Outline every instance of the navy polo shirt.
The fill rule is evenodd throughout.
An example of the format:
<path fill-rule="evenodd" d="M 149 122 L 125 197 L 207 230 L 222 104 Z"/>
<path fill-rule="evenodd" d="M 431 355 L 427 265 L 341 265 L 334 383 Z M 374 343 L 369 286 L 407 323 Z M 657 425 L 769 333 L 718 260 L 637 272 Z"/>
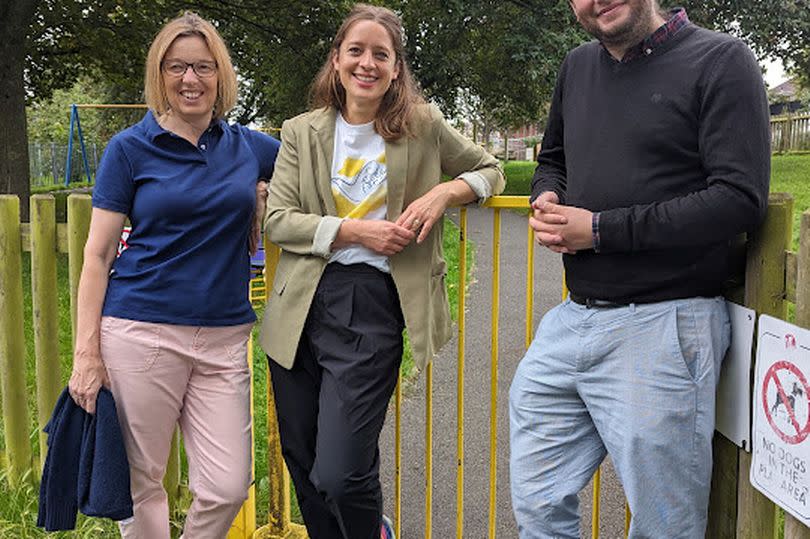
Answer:
<path fill-rule="evenodd" d="M 149 111 L 139 123 L 115 135 L 107 146 L 98 169 L 92 206 L 128 215 L 132 226 L 127 248 L 113 263 L 102 314 L 133 320 L 183 325 L 224 326 L 252 322 L 256 318 L 248 299 L 249 267 L 248 239 L 255 202 L 256 179 L 271 177 L 280 142 L 268 135 L 220 120 L 213 123 L 203 134 L 196 145 L 163 129 Z"/>

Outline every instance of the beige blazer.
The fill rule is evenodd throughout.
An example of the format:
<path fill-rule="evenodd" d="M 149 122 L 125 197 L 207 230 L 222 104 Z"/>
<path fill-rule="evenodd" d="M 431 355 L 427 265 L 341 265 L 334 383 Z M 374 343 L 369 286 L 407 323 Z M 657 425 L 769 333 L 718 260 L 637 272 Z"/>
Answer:
<path fill-rule="evenodd" d="M 340 226 L 331 189 L 331 173 L 336 113 L 332 108 L 311 111 L 284 122 L 282 129 L 282 143 L 270 185 L 264 226 L 270 241 L 280 246 L 282 250 L 261 328 L 260 342 L 267 355 L 285 368 L 291 368 L 312 299 L 328 259 L 328 253 L 314 253 L 313 246 L 321 220 Z M 504 188 L 504 175 L 497 160 L 449 126 L 436 107 L 427 105 L 419 136 L 386 143 L 387 184 L 387 220 L 395 221 L 408 205 L 440 182 L 443 173 L 452 178 L 460 177 L 471 183 L 485 181 L 491 194 L 499 194 Z M 391 273 L 397 288 L 415 363 L 421 370 L 451 337 L 451 321 L 445 287 L 446 266 L 442 251 L 442 224 L 440 220 L 421 244 L 412 243 L 399 253 L 389 258 Z"/>

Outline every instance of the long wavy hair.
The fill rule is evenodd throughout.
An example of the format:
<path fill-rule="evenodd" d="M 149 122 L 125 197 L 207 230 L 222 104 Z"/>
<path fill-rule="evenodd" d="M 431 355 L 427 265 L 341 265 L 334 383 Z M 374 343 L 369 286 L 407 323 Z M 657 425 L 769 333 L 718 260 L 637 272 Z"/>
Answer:
<path fill-rule="evenodd" d="M 421 90 L 416 82 L 405 58 L 404 35 L 401 19 L 392 11 L 387 8 L 365 4 L 356 4 L 342 23 L 334 39 L 329 53 L 314 81 L 310 90 L 310 107 L 314 109 L 324 107 L 332 107 L 342 112 L 346 105 L 346 92 L 333 65 L 333 60 L 352 25 L 359 21 L 373 21 L 384 27 L 391 39 L 399 74 L 391 83 L 383 98 L 374 121 L 375 131 L 387 141 L 395 140 L 404 136 L 411 137 L 416 134 L 418 121 L 417 116 L 418 105 L 425 103 Z"/>

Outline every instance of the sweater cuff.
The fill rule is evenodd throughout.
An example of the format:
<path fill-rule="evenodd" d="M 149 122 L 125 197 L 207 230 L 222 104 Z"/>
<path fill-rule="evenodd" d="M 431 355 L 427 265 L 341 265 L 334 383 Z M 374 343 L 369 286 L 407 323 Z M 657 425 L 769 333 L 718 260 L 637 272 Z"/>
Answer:
<path fill-rule="evenodd" d="M 331 246 L 337 235 L 343 219 L 335 216 L 323 216 L 316 229 L 314 236 L 311 250 L 313 255 L 317 255 L 327 259 L 331 256 Z"/>
<path fill-rule="evenodd" d="M 599 229 L 600 216 L 600 212 L 594 212 L 592 215 L 592 230 L 593 248 L 594 252 L 599 253 L 601 241 Z"/>
<path fill-rule="evenodd" d="M 75 529 L 78 508 L 77 504 L 72 501 L 52 501 L 48 503 L 47 512 L 43 523 L 38 525 L 44 527 L 46 531 L 65 531 Z"/>
<path fill-rule="evenodd" d="M 481 204 L 492 196 L 492 188 L 490 184 L 483 175 L 475 171 L 471 171 L 460 174 L 457 178 L 463 180 L 473 191 L 476 194 L 478 203 Z"/>

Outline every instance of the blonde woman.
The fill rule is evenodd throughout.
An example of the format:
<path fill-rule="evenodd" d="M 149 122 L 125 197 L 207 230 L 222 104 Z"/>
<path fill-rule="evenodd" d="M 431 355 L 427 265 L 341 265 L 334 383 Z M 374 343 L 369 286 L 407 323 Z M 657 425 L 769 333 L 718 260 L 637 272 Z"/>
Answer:
<path fill-rule="evenodd" d="M 248 246 L 253 214 L 264 201 L 257 197 L 257 179 L 271 176 L 279 143 L 268 136 L 223 121 L 236 99 L 236 77 L 226 46 L 212 25 L 195 14 L 188 13 L 168 23 L 154 39 L 146 61 L 145 93 L 150 110 L 139 123 L 119 133 L 110 141 L 99 168 L 93 195 L 93 211 L 78 295 L 78 324 L 70 392 L 75 401 L 92 414 L 100 385 L 109 385 L 115 398 L 130 467 L 134 518 L 120 525 L 124 538 L 169 538 L 168 500 L 162 484 L 174 428 L 179 422 L 189 463 L 189 485 L 194 498 L 184 525 L 185 538 L 223 538 L 248 492 L 251 458 L 250 393 L 246 346 L 255 317 L 248 300 L 249 260 Z M 133 226 L 126 250 L 116 259 L 117 242 L 127 216 Z"/>
<path fill-rule="evenodd" d="M 446 207 L 484 199 L 503 190 L 504 180 L 498 161 L 449 126 L 435 107 L 426 105 L 405 61 L 400 18 L 386 8 L 357 4 L 342 24 L 312 90 L 312 110 L 283 124 L 282 146 L 269 192 L 265 231 L 283 249 L 263 325 L 262 343 L 270 361 L 283 453 L 292 476 L 305 524 L 312 539 L 368 539 L 393 536 L 389 520 L 382 518 L 382 496 L 379 481 L 378 437 L 395 383 L 403 349 L 402 330 L 407 327 L 416 364 L 423 368 L 450 337 L 450 319 L 444 283 L 446 269 L 442 254 L 442 220 Z M 453 179 L 442 182 L 443 173 Z"/>

